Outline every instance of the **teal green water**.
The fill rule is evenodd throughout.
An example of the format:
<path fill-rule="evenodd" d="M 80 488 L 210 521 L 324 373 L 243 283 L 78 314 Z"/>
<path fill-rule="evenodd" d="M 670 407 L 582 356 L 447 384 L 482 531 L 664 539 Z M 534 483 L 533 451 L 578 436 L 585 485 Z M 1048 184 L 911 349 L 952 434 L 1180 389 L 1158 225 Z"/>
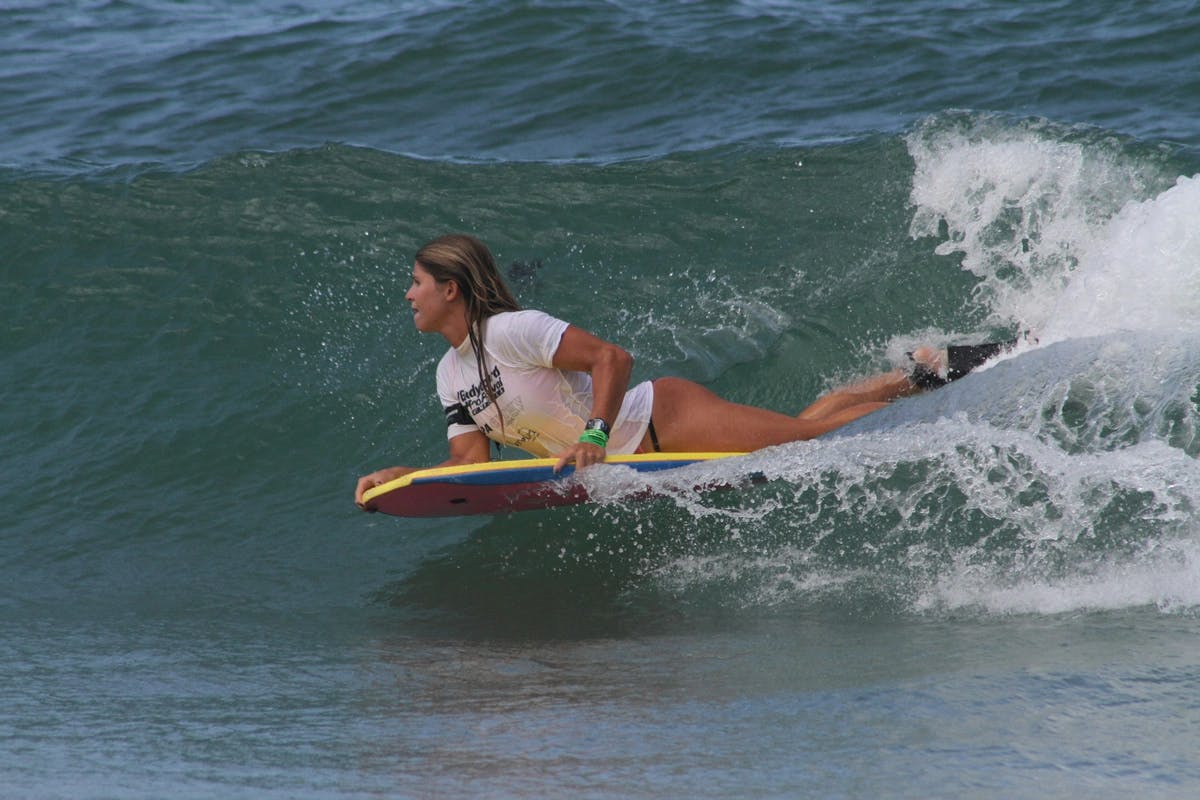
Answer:
<path fill-rule="evenodd" d="M 0 107 L 11 128 L 0 147 L 0 653 L 0 773 L 16 797 L 732 797 L 1189 797 L 1195 792 L 1200 453 L 1200 239 L 1193 3 L 1116 7 L 890 4 L 338 4 L 191 5 L 111 2 L 85 6 L 17 4 L 0 11 Z M 896 363 L 918 342 L 972 341 L 1030 331 L 1037 339 L 966 381 L 892 406 L 838 434 L 672 475 L 636 476 L 604 467 L 583 478 L 599 503 L 540 514 L 406 521 L 358 512 L 351 501 L 356 476 L 385 464 L 438 462 L 446 448 L 432 374 L 445 343 L 414 332 L 403 296 L 415 248 L 443 230 L 470 230 L 490 243 L 523 301 L 624 344 L 636 358 L 635 379 L 682 374 L 739 401 L 795 411 L 830 387 Z M 750 470 L 769 480 L 738 492 L 697 491 Z"/>

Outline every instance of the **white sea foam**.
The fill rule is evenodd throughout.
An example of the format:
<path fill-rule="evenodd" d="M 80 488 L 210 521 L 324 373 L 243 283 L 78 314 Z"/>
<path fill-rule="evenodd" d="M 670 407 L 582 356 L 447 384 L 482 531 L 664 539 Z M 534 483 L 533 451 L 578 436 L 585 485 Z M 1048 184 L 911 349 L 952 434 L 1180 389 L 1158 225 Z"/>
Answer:
<path fill-rule="evenodd" d="M 1200 467 L 1192 456 L 1157 439 L 1110 450 L 1072 454 L 1035 433 L 994 427 L 965 415 L 910 423 L 899 428 L 781 446 L 737 460 L 704 465 L 705 480 L 757 470 L 771 480 L 765 487 L 743 490 L 741 501 L 722 508 L 667 474 L 642 476 L 638 485 L 673 496 L 702 541 L 706 529 L 731 531 L 724 541 L 710 534 L 708 544 L 693 546 L 655 566 L 654 577 L 669 591 L 712 591 L 734 606 L 778 605 L 819 596 L 850 597 L 866 592 L 920 612 L 1057 613 L 1070 610 L 1154 606 L 1172 610 L 1200 605 L 1194 578 L 1200 559 L 1200 525 L 1194 519 L 1200 504 Z"/>
<path fill-rule="evenodd" d="M 936 254 L 955 254 L 978 281 L 973 301 L 985 311 L 985 327 L 1032 329 L 1039 340 L 966 382 L 888 407 L 837 436 L 763 451 L 741 463 L 708 465 L 710 471 L 757 469 L 773 481 L 733 514 L 697 498 L 680 504 L 699 525 L 724 512 L 738 535 L 722 546 L 665 559 L 654 574 L 669 589 L 723 587 L 732 605 L 774 605 L 822 595 L 874 593 L 919 613 L 1055 613 L 1150 606 L 1170 611 L 1200 607 L 1200 466 L 1197 462 L 1200 394 L 1200 177 L 1169 176 L 1158 161 L 1102 136 L 1040 124 L 977 118 L 931 120 L 908 137 L 914 164 L 911 235 L 937 238 Z"/>
<path fill-rule="evenodd" d="M 1191 541 L 1176 541 L 1162 544 L 1138 559 L 1100 563 L 1071 575 L 1057 578 L 1023 578 L 976 568 L 968 568 L 942 576 L 922 592 L 913 605 L 916 610 L 935 613 L 969 611 L 1003 614 L 1053 614 L 1084 611 L 1099 611 L 1153 606 L 1167 612 L 1192 611 L 1200 607 L 1200 549 Z"/>
<path fill-rule="evenodd" d="M 1079 244 L 1079 268 L 1066 285 L 1043 329 L 1048 339 L 1108 333 L 1115 330 L 1196 331 L 1200 321 L 1200 177 L 1180 177 L 1175 185 L 1150 200 L 1128 203 L 1089 240 Z"/>
<path fill-rule="evenodd" d="M 916 129 L 907 141 L 915 166 L 910 200 L 915 208 L 910 233 L 915 237 L 946 235 L 935 251 L 940 254 L 960 253 L 963 268 L 979 277 L 976 299 L 990 310 L 992 324 L 1030 328 L 1046 341 L 1127 330 L 1194 329 L 1200 316 L 1200 179 L 1165 177 L 1162 166 L 1149 159 L 1133 157 L 1111 140 L 1078 136 L 1047 125 L 1005 125 L 981 118 L 964 127 L 935 119 Z"/>

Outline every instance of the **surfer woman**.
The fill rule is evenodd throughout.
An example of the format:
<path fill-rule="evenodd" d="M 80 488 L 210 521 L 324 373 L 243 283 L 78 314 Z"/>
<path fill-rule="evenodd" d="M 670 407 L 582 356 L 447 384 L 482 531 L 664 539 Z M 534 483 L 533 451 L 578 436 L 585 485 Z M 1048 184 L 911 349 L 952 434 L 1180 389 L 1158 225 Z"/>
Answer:
<path fill-rule="evenodd" d="M 437 367 L 437 389 L 446 414 L 449 456 L 439 467 L 489 461 L 489 439 L 521 448 L 539 457 L 558 457 L 556 472 L 570 462 L 581 468 L 603 461 L 607 453 L 713 451 L 742 452 L 819 436 L 903 397 L 945 382 L 948 360 L 951 379 L 967 371 L 944 351 L 923 347 L 911 354 L 918 367 L 911 373 L 898 369 L 824 395 L 795 416 L 728 401 L 695 382 L 677 377 L 663 377 L 628 388 L 634 359 L 623 348 L 537 310 L 522 310 L 505 283 L 488 248 L 476 238 L 462 234 L 443 236 L 424 245 L 416 254 L 411 285 L 406 294 L 418 331 L 441 334 L 451 346 Z M 418 469 L 392 466 L 359 478 L 355 499 L 362 508 L 364 491 Z"/>

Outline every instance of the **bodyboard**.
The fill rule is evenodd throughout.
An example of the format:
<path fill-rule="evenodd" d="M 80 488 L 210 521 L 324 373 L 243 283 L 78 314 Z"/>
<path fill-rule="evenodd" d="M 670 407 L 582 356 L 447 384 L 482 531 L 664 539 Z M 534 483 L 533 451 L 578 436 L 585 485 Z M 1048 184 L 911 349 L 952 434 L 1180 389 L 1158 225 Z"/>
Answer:
<path fill-rule="evenodd" d="M 369 509 L 396 516 L 425 517 L 489 514 L 542 509 L 578 504 L 588 501 L 587 489 L 573 478 L 575 468 L 569 464 L 560 473 L 554 474 L 555 457 L 499 461 L 419 470 L 372 488 L 364 493 L 363 500 Z M 743 454 L 723 452 L 701 452 L 697 453 L 659 453 L 609 456 L 604 463 L 628 466 L 639 472 L 660 471 Z"/>

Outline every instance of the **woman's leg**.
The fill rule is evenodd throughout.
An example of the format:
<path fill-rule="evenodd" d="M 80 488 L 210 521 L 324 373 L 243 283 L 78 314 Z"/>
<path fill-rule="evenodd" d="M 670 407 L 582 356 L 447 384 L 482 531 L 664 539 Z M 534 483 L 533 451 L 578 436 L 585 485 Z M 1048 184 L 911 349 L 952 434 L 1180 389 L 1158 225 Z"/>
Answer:
<path fill-rule="evenodd" d="M 908 373 L 898 369 L 891 372 L 869 378 L 856 384 L 835 390 L 819 398 L 807 407 L 797 416 L 801 419 L 820 420 L 845 409 L 866 403 L 888 403 L 892 400 L 911 395 L 922 391 L 909 378 Z"/>
<path fill-rule="evenodd" d="M 888 405 L 893 400 L 919 393 L 924 389 L 903 370 L 897 369 L 831 392 L 815 401 L 794 417 L 760 408 L 729 402 L 696 383 L 680 378 L 656 379 L 652 414 L 660 448 L 668 452 L 701 451 L 750 451 L 785 442 L 814 438 Z M 937 375 L 949 367 L 951 380 L 967 373 L 984 360 L 1014 343 L 1002 343 L 958 348 L 966 353 L 957 367 L 948 351 L 925 346 L 915 349 L 910 355 L 912 362 Z M 642 443 L 643 451 L 653 449 L 648 433 Z"/>
<path fill-rule="evenodd" d="M 729 402 L 699 384 L 680 378 L 661 378 L 654 382 L 654 398 L 652 414 L 660 448 L 668 452 L 699 451 L 749 451 L 786 442 L 814 438 L 888 405 L 893 400 L 921 392 L 922 388 L 912 381 L 906 371 L 897 369 L 831 392 L 815 401 L 794 417 L 761 408 Z M 929 347 L 918 347 L 911 355 L 913 361 L 935 372 L 941 368 L 946 352 Z M 643 449 L 648 451 L 652 448 L 648 434 L 643 441 Z"/>
<path fill-rule="evenodd" d="M 786 442 L 814 438 L 887 405 L 886 400 L 872 398 L 885 396 L 886 392 L 881 387 L 848 395 L 827 405 L 819 417 L 795 417 L 761 408 L 729 402 L 699 384 L 680 378 L 662 378 L 654 381 L 654 400 L 652 414 L 660 448 L 667 452 L 704 451 L 750 451 Z M 650 450 L 647 436 L 642 447 Z"/>
<path fill-rule="evenodd" d="M 866 403 L 883 403 L 922 392 L 924 388 L 912 380 L 910 372 L 898 369 L 867 379 L 847 387 L 835 390 L 813 402 L 798 415 L 800 419 L 820 420 L 846 409 Z M 921 345 L 909 355 L 913 363 L 924 368 L 930 373 L 937 374 L 943 370 L 947 351 Z"/>

